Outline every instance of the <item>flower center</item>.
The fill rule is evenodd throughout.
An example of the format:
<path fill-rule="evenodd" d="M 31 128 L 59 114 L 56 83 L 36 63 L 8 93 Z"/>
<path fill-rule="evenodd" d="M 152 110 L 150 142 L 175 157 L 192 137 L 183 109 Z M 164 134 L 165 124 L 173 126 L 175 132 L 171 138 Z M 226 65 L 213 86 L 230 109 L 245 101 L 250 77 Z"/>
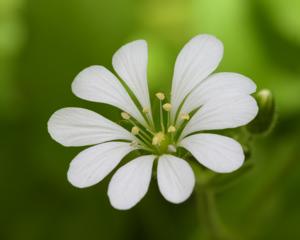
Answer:
<path fill-rule="evenodd" d="M 137 148 L 142 149 L 151 153 L 160 155 L 167 153 L 172 153 L 176 152 L 176 139 L 182 129 L 181 126 L 176 126 L 171 123 L 170 116 L 170 112 L 172 108 L 172 104 L 166 101 L 166 96 L 161 92 L 154 94 L 159 101 L 159 117 L 154 118 L 154 122 L 147 122 L 149 123 L 148 127 L 144 126 L 131 117 L 128 113 L 121 113 L 123 120 L 131 125 L 131 133 L 137 138 L 134 140 L 134 144 Z M 146 106 L 142 111 L 146 120 L 149 120 L 149 114 L 151 114 L 150 108 Z M 190 118 L 189 114 L 184 113 L 179 116 L 182 120 L 188 121 Z"/>
<path fill-rule="evenodd" d="M 162 132 L 159 132 L 155 134 L 152 139 L 152 144 L 156 149 L 158 153 L 162 154 L 167 152 L 168 151 L 169 139 L 167 135 Z"/>

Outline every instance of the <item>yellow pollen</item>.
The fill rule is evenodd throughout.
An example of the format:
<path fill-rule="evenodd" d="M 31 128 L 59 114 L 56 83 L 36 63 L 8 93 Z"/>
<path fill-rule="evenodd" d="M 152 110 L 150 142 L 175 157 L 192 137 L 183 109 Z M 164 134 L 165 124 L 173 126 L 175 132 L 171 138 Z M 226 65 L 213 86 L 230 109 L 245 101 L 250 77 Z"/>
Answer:
<path fill-rule="evenodd" d="M 145 107 L 144 107 L 142 111 L 144 112 L 142 113 L 149 113 L 150 112 L 149 108 Z"/>
<path fill-rule="evenodd" d="M 171 110 L 172 106 L 170 103 L 166 103 L 163 105 L 163 109 L 168 112 Z"/>
<path fill-rule="evenodd" d="M 135 135 L 139 134 L 140 129 L 136 126 L 134 126 L 133 128 L 132 126 L 131 133 Z"/>
<path fill-rule="evenodd" d="M 152 140 L 152 144 L 155 145 L 160 145 L 162 141 L 166 140 L 165 139 L 165 136 L 163 132 L 159 132 L 155 134 Z"/>
<path fill-rule="evenodd" d="M 160 92 L 159 92 L 155 94 L 158 99 L 162 101 L 163 99 L 164 101 L 165 97 L 164 93 Z"/>
<path fill-rule="evenodd" d="M 172 125 L 170 125 L 168 129 L 169 134 L 170 133 L 174 133 L 176 130 L 176 128 Z"/>
<path fill-rule="evenodd" d="M 121 112 L 121 117 L 126 120 L 130 119 L 130 115 L 129 114 L 125 112 Z"/>
<path fill-rule="evenodd" d="M 180 118 L 183 120 L 189 120 L 190 118 L 189 114 L 184 113 L 180 115 L 182 116 Z"/>

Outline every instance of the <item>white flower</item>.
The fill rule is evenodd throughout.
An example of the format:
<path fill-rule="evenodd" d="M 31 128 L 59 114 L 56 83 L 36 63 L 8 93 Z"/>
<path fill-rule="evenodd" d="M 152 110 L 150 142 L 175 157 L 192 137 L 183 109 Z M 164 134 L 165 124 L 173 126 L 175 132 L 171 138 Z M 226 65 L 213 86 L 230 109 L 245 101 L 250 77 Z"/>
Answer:
<path fill-rule="evenodd" d="M 91 101 L 109 104 L 121 109 L 123 119 L 130 127 L 126 129 L 92 111 L 80 108 L 64 108 L 59 110 L 52 115 L 48 123 L 48 131 L 53 139 L 65 146 L 79 146 L 94 145 L 81 152 L 72 160 L 68 173 L 68 180 L 76 187 L 83 188 L 91 186 L 99 182 L 111 172 L 127 154 L 133 151 L 138 151 L 141 155 L 118 169 L 111 179 L 108 189 L 108 195 L 112 206 L 118 209 L 129 209 L 138 203 L 144 196 L 148 189 L 152 174 L 153 163 L 157 159 L 157 178 L 159 189 L 164 198 L 173 203 L 179 203 L 185 201 L 192 193 L 195 183 L 195 177 L 192 169 L 179 153 L 190 152 L 198 162 L 215 172 L 225 173 L 234 171 L 242 165 L 244 160 L 244 155 L 241 145 L 231 138 L 211 133 L 201 133 L 201 131 L 222 129 L 239 127 L 248 123 L 256 116 L 258 109 L 256 102 L 250 94 L 255 92 L 256 86 L 250 79 L 240 74 L 227 72 L 211 74 L 217 67 L 223 55 L 223 45 L 218 39 L 209 35 L 198 35 L 189 41 L 181 51 L 176 60 L 170 102 L 166 101 L 169 97 L 163 93 L 157 93 L 155 101 L 159 101 L 160 108 L 158 113 L 152 113 L 147 81 L 147 64 L 148 60 L 147 43 L 143 40 L 134 41 L 123 46 L 114 54 L 112 62 L 115 70 L 122 80 L 122 84 L 112 73 L 102 66 L 92 66 L 79 73 L 72 84 L 72 92 L 80 98 Z M 127 87 L 131 92 L 127 92 Z"/>

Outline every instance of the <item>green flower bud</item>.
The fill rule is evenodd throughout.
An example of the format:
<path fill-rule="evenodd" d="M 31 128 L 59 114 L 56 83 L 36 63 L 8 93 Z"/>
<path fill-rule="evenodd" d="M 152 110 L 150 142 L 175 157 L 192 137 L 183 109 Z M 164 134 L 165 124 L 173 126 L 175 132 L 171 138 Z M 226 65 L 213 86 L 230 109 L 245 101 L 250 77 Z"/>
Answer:
<path fill-rule="evenodd" d="M 250 133 L 257 134 L 263 134 L 268 132 L 272 126 L 274 122 L 275 118 L 275 104 L 273 96 L 270 90 L 266 89 L 263 89 L 258 92 L 255 97 L 257 101 L 259 109 L 259 111 L 257 115 L 254 120 L 247 125 L 247 128 Z"/>

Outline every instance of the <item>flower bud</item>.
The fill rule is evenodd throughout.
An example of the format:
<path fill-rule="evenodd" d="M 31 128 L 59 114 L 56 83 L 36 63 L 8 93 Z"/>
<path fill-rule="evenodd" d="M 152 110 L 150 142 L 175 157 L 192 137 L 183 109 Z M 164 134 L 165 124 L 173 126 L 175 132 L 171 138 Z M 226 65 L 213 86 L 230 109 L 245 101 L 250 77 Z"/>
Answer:
<path fill-rule="evenodd" d="M 258 92 L 255 97 L 258 104 L 259 110 L 258 114 L 257 115 L 254 120 L 247 125 L 247 127 L 248 131 L 254 134 L 262 134 L 267 132 L 272 126 L 274 122 L 275 116 L 275 104 L 273 96 L 270 90 L 266 89 L 263 89 Z"/>

